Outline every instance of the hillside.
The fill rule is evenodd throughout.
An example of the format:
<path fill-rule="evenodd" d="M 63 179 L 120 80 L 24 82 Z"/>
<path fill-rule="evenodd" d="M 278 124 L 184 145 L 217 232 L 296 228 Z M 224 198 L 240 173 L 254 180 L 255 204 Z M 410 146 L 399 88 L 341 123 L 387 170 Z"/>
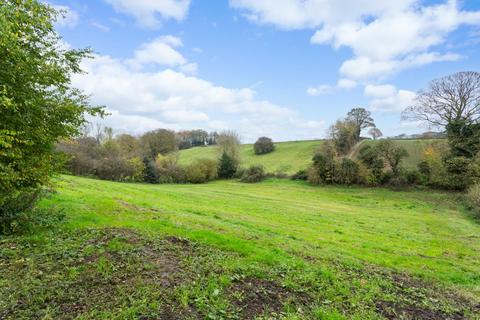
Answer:
<path fill-rule="evenodd" d="M 302 169 L 307 168 L 311 161 L 313 155 L 323 142 L 322 140 L 307 141 L 281 142 L 275 143 L 276 149 L 274 152 L 264 155 L 254 155 L 252 144 L 244 144 L 241 149 L 243 166 L 249 166 L 255 164 L 260 164 L 264 166 L 268 172 L 280 172 L 288 174 L 292 174 Z M 408 151 L 409 155 L 403 163 L 406 168 L 413 169 L 420 162 L 424 149 L 431 144 L 444 143 L 444 140 L 435 139 L 427 140 L 395 140 L 395 142 L 402 146 Z M 216 146 L 209 146 L 207 147 L 197 147 L 180 151 L 180 164 L 187 164 L 198 158 L 216 158 L 218 152 Z M 370 140 L 364 140 L 356 146 L 350 156 L 356 158 L 360 147 L 366 144 L 374 145 L 377 142 Z"/>
<path fill-rule="evenodd" d="M 310 164 L 312 157 L 317 149 L 321 146 L 323 140 L 312 140 L 308 141 L 303 141 L 281 142 L 275 143 L 276 150 L 271 153 L 263 155 L 255 155 L 253 151 L 253 144 L 243 144 L 241 148 L 242 166 L 248 166 L 258 164 L 263 165 L 268 172 L 279 172 L 291 174 L 306 168 Z M 180 158 L 179 160 L 181 164 L 188 164 L 194 159 L 205 157 L 208 158 L 216 158 L 218 155 L 217 147 L 213 146 L 207 147 L 198 147 L 180 151 Z"/>
<path fill-rule="evenodd" d="M 30 235 L 0 239 L 0 319 L 37 318 L 142 319 L 252 319 L 260 316 L 264 319 L 420 319 L 474 319 L 480 299 L 480 225 L 469 218 L 451 194 L 434 191 L 398 192 L 380 188 L 370 189 L 355 187 L 314 187 L 301 182 L 271 179 L 257 184 L 244 184 L 233 181 L 219 181 L 202 185 L 154 185 L 119 183 L 67 176 L 58 179 L 58 192 L 40 203 L 43 210 L 61 210 L 67 217 L 52 229 Z"/>

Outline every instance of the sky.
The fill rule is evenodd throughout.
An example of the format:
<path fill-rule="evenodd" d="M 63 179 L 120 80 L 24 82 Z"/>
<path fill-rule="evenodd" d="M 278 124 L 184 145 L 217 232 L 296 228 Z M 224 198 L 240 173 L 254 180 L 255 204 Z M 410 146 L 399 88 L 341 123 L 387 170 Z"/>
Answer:
<path fill-rule="evenodd" d="M 325 138 L 329 126 L 355 106 L 370 110 L 377 125 L 386 136 L 424 132 L 428 129 L 422 123 L 401 121 L 401 111 L 414 102 L 416 92 L 427 87 L 430 80 L 461 71 L 478 71 L 480 66 L 480 0 L 398 0 L 394 1 L 372 0 L 49 0 L 49 4 L 64 11 L 64 16 L 56 22 L 56 27 L 67 47 L 74 48 L 92 47 L 94 58 L 83 61 L 82 68 L 85 72 L 72 78 L 72 84 L 89 94 L 93 104 L 105 106 L 110 115 L 106 118 L 91 120 L 114 128 L 114 132 L 138 134 L 158 128 L 178 130 L 199 128 L 209 131 L 233 130 L 238 132 L 244 142 L 251 142 L 260 136 L 267 136 L 279 141 Z"/>

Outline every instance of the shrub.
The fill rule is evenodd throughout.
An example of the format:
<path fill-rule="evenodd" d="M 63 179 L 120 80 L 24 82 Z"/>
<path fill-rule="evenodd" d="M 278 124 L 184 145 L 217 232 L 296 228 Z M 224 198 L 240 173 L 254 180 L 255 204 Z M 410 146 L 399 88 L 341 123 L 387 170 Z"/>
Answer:
<path fill-rule="evenodd" d="M 459 190 L 464 190 L 473 183 L 473 178 L 469 171 L 472 160 L 462 156 L 460 157 L 452 157 L 444 159 L 444 164 L 447 176 L 444 180 L 444 186 L 450 189 Z"/>
<path fill-rule="evenodd" d="M 34 207 L 41 193 L 41 189 L 33 189 L 29 191 L 18 192 L 8 195 L 0 197 L 0 234 L 10 234 L 17 233 L 20 229 L 24 227 L 24 218 Z"/>
<path fill-rule="evenodd" d="M 480 218 L 480 184 L 476 183 L 468 189 L 468 191 L 466 195 L 466 199 L 467 205 L 474 213 L 477 218 Z"/>
<path fill-rule="evenodd" d="M 218 176 L 221 178 L 229 179 L 233 177 L 238 169 L 238 165 L 235 159 L 231 157 L 228 153 L 224 151 L 221 156 L 219 160 L 218 167 Z"/>
<path fill-rule="evenodd" d="M 300 170 L 293 175 L 292 175 L 291 179 L 294 180 L 301 180 L 306 181 L 308 178 L 308 171 L 306 170 Z"/>
<path fill-rule="evenodd" d="M 358 164 L 354 161 L 350 159 L 346 158 L 342 158 L 338 165 L 338 168 L 335 172 L 335 182 L 341 184 L 349 185 L 353 184 L 358 183 L 359 179 L 359 168 Z"/>
<path fill-rule="evenodd" d="M 155 165 L 149 158 L 145 157 L 143 159 L 144 167 L 144 171 L 143 178 L 144 182 L 150 183 L 154 184 L 159 182 L 159 180 Z"/>
<path fill-rule="evenodd" d="M 365 172 L 364 171 L 366 180 L 368 180 L 368 184 L 372 184 L 376 185 L 380 183 L 382 177 L 384 166 L 384 162 L 380 154 L 376 148 L 366 145 L 359 150 L 359 160 L 369 169 L 369 173 Z"/>
<path fill-rule="evenodd" d="M 258 155 L 265 154 L 269 153 L 274 151 L 275 147 L 273 143 L 272 139 L 271 139 L 267 137 L 260 137 L 255 143 L 253 147 L 254 149 L 254 153 Z"/>
<path fill-rule="evenodd" d="M 335 173 L 335 151 L 332 145 L 329 144 L 325 144 L 320 151 L 315 154 L 313 158 L 313 164 L 309 171 L 308 177 L 308 182 L 315 184 L 330 184 L 334 183 Z"/>
<path fill-rule="evenodd" d="M 388 165 L 392 171 L 393 175 L 395 176 L 399 175 L 400 171 L 400 164 L 403 158 L 408 157 L 408 152 L 402 147 L 397 145 L 391 140 L 381 140 L 375 148 Z"/>
<path fill-rule="evenodd" d="M 167 183 L 182 182 L 186 179 L 182 168 L 178 164 L 178 153 L 172 153 L 166 156 L 160 154 L 156 157 L 155 164 L 156 169 L 158 177 L 160 183 Z"/>
<path fill-rule="evenodd" d="M 217 161 L 210 159 L 203 158 L 196 160 L 185 168 L 185 181 L 189 183 L 204 183 L 213 180 L 217 178 L 217 168 L 218 166 Z"/>
<path fill-rule="evenodd" d="M 252 183 L 259 182 L 265 179 L 266 177 L 265 171 L 263 166 L 259 165 L 253 165 L 246 169 L 243 174 L 241 180 L 243 182 Z"/>

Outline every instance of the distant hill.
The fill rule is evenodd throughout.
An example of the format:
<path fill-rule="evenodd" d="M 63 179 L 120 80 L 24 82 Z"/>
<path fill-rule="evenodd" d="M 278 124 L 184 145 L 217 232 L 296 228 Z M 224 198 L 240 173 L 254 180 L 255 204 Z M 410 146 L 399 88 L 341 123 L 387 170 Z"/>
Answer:
<path fill-rule="evenodd" d="M 246 167 L 255 164 L 262 164 L 268 172 L 279 172 L 288 174 L 292 174 L 302 169 L 306 169 L 310 165 L 312 157 L 317 149 L 319 149 L 325 140 L 310 140 L 308 141 L 303 141 L 281 142 L 275 143 L 276 149 L 274 152 L 263 155 L 254 155 L 252 144 L 244 144 L 241 151 L 242 157 L 242 166 Z M 409 152 L 409 156 L 403 163 L 405 167 L 410 169 L 415 168 L 422 157 L 423 150 L 428 146 L 432 144 L 445 143 L 445 140 L 439 139 L 421 139 L 415 140 L 395 140 L 395 142 L 403 146 Z M 205 147 L 196 147 L 180 151 L 180 164 L 187 164 L 198 158 L 208 158 L 215 159 L 218 155 L 218 148 L 215 146 L 207 146 Z M 370 140 L 364 140 L 356 146 L 350 155 L 353 158 L 357 158 L 359 149 L 366 144 L 374 144 L 378 142 Z"/>

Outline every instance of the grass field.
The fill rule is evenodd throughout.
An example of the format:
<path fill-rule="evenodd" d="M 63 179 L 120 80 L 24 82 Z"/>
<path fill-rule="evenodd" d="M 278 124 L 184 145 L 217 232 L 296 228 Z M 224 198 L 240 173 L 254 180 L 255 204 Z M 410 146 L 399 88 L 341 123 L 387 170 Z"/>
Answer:
<path fill-rule="evenodd" d="M 257 184 L 244 184 L 233 181 L 219 181 L 202 185 L 152 185 L 117 183 L 66 176 L 58 178 L 58 192 L 40 203 L 43 209 L 63 210 L 66 219 L 54 228 L 28 235 L 0 239 L 0 319 L 67 319 L 76 316 L 80 319 L 380 319 L 480 319 L 480 225 L 471 219 L 455 199 L 456 195 L 434 191 L 395 191 L 354 187 L 314 187 L 301 182 L 273 179 Z"/>
<path fill-rule="evenodd" d="M 308 167 L 315 152 L 323 143 L 321 140 L 312 140 L 310 141 L 304 141 L 282 142 L 275 143 L 276 150 L 271 153 L 263 155 L 255 155 L 253 151 L 253 144 L 245 144 L 241 146 L 241 155 L 242 165 L 245 167 L 256 164 L 260 164 L 264 166 L 267 171 L 272 173 L 279 172 L 291 174 Z M 187 164 L 198 158 L 218 158 L 218 149 L 213 145 L 208 147 L 197 147 L 180 151 L 179 164 Z"/>
<path fill-rule="evenodd" d="M 312 158 L 316 150 L 320 148 L 323 142 L 322 140 L 315 140 L 311 141 L 305 141 L 283 142 L 275 143 L 276 149 L 274 152 L 264 155 L 254 155 L 252 144 L 246 144 L 241 146 L 242 164 L 245 167 L 256 164 L 260 164 L 264 166 L 267 171 L 273 173 L 279 172 L 288 174 L 292 174 L 309 166 Z M 443 143 L 443 140 L 395 140 L 395 142 L 401 145 L 408 151 L 409 155 L 404 161 L 404 167 L 411 169 L 416 168 L 416 166 L 421 159 L 424 148 L 432 144 Z M 180 164 L 187 164 L 198 158 L 209 158 L 213 159 L 218 157 L 218 149 L 213 145 L 208 147 L 197 147 L 180 151 L 180 156 L 179 160 Z M 367 144 L 375 144 L 375 141 L 366 140 L 356 146 L 352 152 L 352 156 L 356 157 L 360 146 Z"/>

